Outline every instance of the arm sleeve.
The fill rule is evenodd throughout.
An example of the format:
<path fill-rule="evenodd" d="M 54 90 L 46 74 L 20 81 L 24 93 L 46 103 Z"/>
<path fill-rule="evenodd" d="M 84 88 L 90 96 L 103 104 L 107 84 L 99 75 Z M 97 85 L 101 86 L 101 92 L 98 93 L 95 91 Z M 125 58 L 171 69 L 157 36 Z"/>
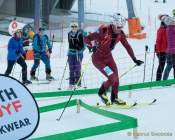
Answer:
<path fill-rule="evenodd" d="M 70 33 L 69 31 L 68 36 L 69 48 L 71 47 L 69 46 L 73 46 L 73 44 L 70 37 Z"/>
<path fill-rule="evenodd" d="M 132 48 L 128 42 L 124 33 L 122 33 L 121 36 L 121 40 L 120 41 L 127 51 L 127 52 L 133 60 L 137 58 L 135 56 Z"/>
<path fill-rule="evenodd" d="M 99 34 L 97 32 L 93 32 L 95 33 L 92 33 L 84 38 L 84 43 L 88 45 L 86 46 L 89 46 L 91 49 L 93 47 L 91 41 L 95 40 L 99 38 Z"/>
<path fill-rule="evenodd" d="M 80 33 L 79 38 L 79 43 L 80 49 L 83 49 L 84 47 L 83 35 L 84 34 Z"/>
<path fill-rule="evenodd" d="M 156 44 L 155 51 L 158 52 L 160 44 L 163 42 L 161 42 L 162 38 L 162 34 L 160 29 L 158 29 L 157 33 Z"/>
<path fill-rule="evenodd" d="M 21 39 L 19 43 L 20 46 L 20 50 L 21 54 L 26 54 L 26 51 L 24 51 L 23 46 L 23 39 Z"/>
<path fill-rule="evenodd" d="M 52 46 L 50 41 L 47 35 L 45 35 L 47 45 L 49 49 L 52 49 L 53 46 Z"/>
<path fill-rule="evenodd" d="M 36 34 L 33 39 L 33 50 L 39 52 L 39 48 L 37 42 L 38 42 L 38 38 Z"/>
<path fill-rule="evenodd" d="M 8 43 L 8 51 L 13 52 L 17 51 L 15 50 L 17 49 L 13 46 L 15 46 L 13 40 L 11 38 Z"/>

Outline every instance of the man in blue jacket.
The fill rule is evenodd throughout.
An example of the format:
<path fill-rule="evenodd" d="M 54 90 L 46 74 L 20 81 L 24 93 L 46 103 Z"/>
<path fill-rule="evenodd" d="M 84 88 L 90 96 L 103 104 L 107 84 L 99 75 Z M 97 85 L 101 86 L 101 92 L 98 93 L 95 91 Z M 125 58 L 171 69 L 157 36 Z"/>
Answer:
<path fill-rule="evenodd" d="M 46 29 L 42 28 L 39 28 L 39 32 L 38 33 L 34 35 L 33 39 L 33 43 L 34 59 L 34 63 L 31 70 L 30 74 L 31 76 L 31 80 L 38 80 L 38 77 L 35 76 L 36 69 L 37 69 L 40 63 L 40 60 L 42 60 L 45 65 L 46 79 L 47 80 L 52 81 L 50 80 L 54 80 L 54 79 L 51 75 L 50 57 L 50 55 L 52 52 L 52 47 L 49 40 L 48 36 L 44 34 L 44 30 Z"/>
<path fill-rule="evenodd" d="M 8 49 L 7 62 L 8 60 L 7 68 L 5 74 L 5 75 L 9 75 L 10 74 L 15 63 L 18 63 L 22 68 L 22 80 L 23 84 L 29 84 L 32 82 L 28 80 L 27 79 L 27 66 L 24 59 L 25 59 L 26 52 L 23 49 L 23 41 L 21 37 L 22 35 L 22 31 L 18 29 L 18 30 L 15 31 L 13 37 L 9 40 L 8 45 Z"/>

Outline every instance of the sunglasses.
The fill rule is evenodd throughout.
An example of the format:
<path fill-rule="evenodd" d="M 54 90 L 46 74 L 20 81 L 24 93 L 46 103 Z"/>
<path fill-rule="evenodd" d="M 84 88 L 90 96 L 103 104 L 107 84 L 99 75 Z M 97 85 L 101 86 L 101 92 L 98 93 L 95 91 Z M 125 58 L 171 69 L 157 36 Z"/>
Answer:
<path fill-rule="evenodd" d="M 77 28 L 77 26 L 70 26 L 73 28 Z"/>
<path fill-rule="evenodd" d="M 117 29 L 122 29 L 124 27 L 117 27 Z"/>
<path fill-rule="evenodd" d="M 19 29 L 15 32 L 23 32 L 21 31 L 23 30 Z"/>

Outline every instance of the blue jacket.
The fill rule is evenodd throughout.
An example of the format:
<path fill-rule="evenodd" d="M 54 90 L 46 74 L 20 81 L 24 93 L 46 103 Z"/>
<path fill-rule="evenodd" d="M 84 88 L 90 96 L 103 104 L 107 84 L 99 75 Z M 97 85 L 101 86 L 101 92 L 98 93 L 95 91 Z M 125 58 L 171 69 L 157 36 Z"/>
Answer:
<path fill-rule="evenodd" d="M 50 43 L 49 39 L 47 35 L 43 35 L 41 36 L 37 34 L 36 34 L 33 39 L 33 47 L 34 53 L 41 53 L 46 52 L 46 48 L 48 47 L 48 49 L 52 49 L 52 45 Z"/>
<path fill-rule="evenodd" d="M 21 55 L 26 53 L 23 49 L 23 40 L 21 39 L 17 39 L 14 37 L 13 37 L 9 40 L 8 45 L 8 50 L 7 59 L 12 61 L 16 61 Z"/>

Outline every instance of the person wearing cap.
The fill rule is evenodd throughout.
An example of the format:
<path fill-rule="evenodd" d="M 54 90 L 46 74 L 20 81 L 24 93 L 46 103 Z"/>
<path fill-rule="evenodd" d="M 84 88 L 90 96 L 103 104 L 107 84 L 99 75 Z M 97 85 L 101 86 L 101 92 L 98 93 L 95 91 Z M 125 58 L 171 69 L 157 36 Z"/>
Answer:
<path fill-rule="evenodd" d="M 32 28 L 29 24 L 28 24 L 24 26 L 22 31 L 23 45 L 24 46 L 29 46 L 30 42 L 32 42 L 34 34 L 35 34 Z"/>
<path fill-rule="evenodd" d="M 109 87 L 112 87 L 111 96 L 111 103 L 114 104 L 126 105 L 126 102 L 118 98 L 118 93 L 119 81 L 118 70 L 116 64 L 114 60 L 111 52 L 114 48 L 118 42 L 121 42 L 136 65 L 139 66 L 144 62 L 140 60 L 137 60 L 131 47 L 126 38 L 126 36 L 122 29 L 124 26 L 126 22 L 126 20 L 121 14 L 117 13 L 112 16 L 112 20 L 111 24 L 107 25 L 101 25 L 96 32 L 92 33 L 86 37 L 85 36 L 84 41 L 87 45 L 89 49 L 89 50 L 93 52 L 92 57 L 92 62 L 97 69 L 104 75 L 107 77 L 107 81 L 103 82 L 98 92 L 99 97 L 101 98 L 102 102 L 109 106 L 110 102 L 106 93 Z M 98 45 L 96 46 L 92 46 L 92 41 L 96 41 Z"/>
<path fill-rule="evenodd" d="M 71 89 L 75 87 L 77 84 L 77 86 L 81 86 L 81 80 L 78 79 L 80 79 L 81 71 L 81 66 L 83 57 L 83 53 L 85 46 L 84 48 L 83 35 L 82 30 L 78 29 L 78 24 L 74 22 L 69 26 L 71 26 L 71 30 L 68 34 L 69 49 L 68 50 L 68 56 L 69 72 L 69 89 Z"/>
<path fill-rule="evenodd" d="M 31 80 L 38 80 L 38 77 L 35 76 L 36 69 L 37 69 L 40 63 L 40 60 L 42 60 L 45 65 L 46 79 L 47 80 L 49 80 L 50 81 L 55 79 L 51 76 L 50 56 L 50 55 L 52 52 L 52 45 L 50 43 L 48 36 L 45 34 L 44 33 L 45 29 L 40 27 L 38 33 L 34 35 L 33 40 L 33 45 L 34 59 L 34 63 L 30 72 L 31 78 Z"/>
<path fill-rule="evenodd" d="M 14 32 L 12 39 L 11 37 L 8 43 L 8 48 L 7 61 L 8 65 L 7 63 L 7 68 L 5 72 L 5 75 L 9 76 L 16 62 L 17 63 L 22 67 L 22 80 L 23 84 L 31 84 L 31 81 L 27 80 L 27 65 L 24 59 L 25 59 L 26 52 L 23 49 L 23 41 L 21 37 L 22 37 L 22 31 L 20 29 L 16 29 Z"/>
<path fill-rule="evenodd" d="M 167 37 L 166 32 L 167 26 L 163 21 L 162 23 L 161 18 L 164 16 L 169 16 L 167 15 L 159 15 L 158 17 L 161 22 L 160 25 L 159 29 L 157 30 L 157 34 L 155 48 L 155 52 L 158 58 L 159 62 L 159 64 L 157 70 L 156 77 L 156 81 L 160 81 L 162 79 L 162 75 L 164 68 L 166 60 L 166 56 L 167 42 Z"/>
<path fill-rule="evenodd" d="M 174 40 L 175 36 L 175 16 L 172 17 L 168 16 L 163 16 L 162 18 L 161 16 L 161 21 L 165 23 L 167 26 L 166 32 L 167 36 L 167 51 L 166 49 L 167 57 L 166 55 L 167 59 L 167 64 L 164 72 L 163 79 L 163 80 L 167 80 L 169 76 L 169 74 L 172 68 L 173 68 L 174 72 L 173 71 L 174 77 L 175 79 L 175 38 Z M 172 12 L 173 14 L 174 9 Z"/>

